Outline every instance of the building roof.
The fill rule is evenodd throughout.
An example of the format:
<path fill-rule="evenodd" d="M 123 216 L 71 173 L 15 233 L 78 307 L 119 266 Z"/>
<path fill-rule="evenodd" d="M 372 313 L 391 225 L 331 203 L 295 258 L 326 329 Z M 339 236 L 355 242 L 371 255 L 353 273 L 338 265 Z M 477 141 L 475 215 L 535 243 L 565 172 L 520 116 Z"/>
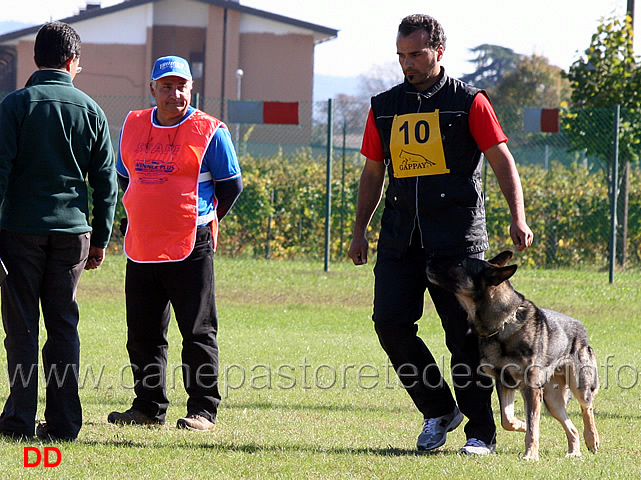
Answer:
<path fill-rule="evenodd" d="M 235 1 L 227 0 L 195 0 L 200 2 L 209 4 L 270 20 L 308 30 L 314 33 L 314 43 L 321 43 L 337 37 L 338 30 L 276 14 L 242 5 Z M 124 0 L 123 2 L 112 6 L 103 8 L 98 4 L 88 3 L 87 8 L 83 10 L 76 15 L 59 20 L 68 23 L 72 23 L 106 15 L 149 3 L 154 3 L 161 0 Z M 37 33 L 41 25 L 34 26 L 25 28 L 4 34 L 0 36 L 0 43 Z"/>

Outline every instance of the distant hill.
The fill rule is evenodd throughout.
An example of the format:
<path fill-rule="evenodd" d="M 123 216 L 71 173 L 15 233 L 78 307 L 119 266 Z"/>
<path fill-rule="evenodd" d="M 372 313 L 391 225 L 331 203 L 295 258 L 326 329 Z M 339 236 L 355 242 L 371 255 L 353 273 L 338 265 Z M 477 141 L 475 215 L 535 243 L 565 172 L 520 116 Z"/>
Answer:
<path fill-rule="evenodd" d="M 339 94 L 344 94 L 357 97 L 359 88 L 359 82 L 358 77 L 346 77 L 314 74 L 313 97 L 314 101 L 323 101 L 330 98 L 334 98 Z"/>

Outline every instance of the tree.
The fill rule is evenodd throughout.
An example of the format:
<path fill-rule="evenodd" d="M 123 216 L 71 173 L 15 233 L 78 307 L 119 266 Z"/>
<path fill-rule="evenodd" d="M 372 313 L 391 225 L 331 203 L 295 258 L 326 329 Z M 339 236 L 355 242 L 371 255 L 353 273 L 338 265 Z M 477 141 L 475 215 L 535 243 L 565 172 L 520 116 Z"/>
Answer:
<path fill-rule="evenodd" d="M 387 62 L 387 63 L 372 66 L 368 72 L 360 75 L 359 80 L 361 94 L 359 96 L 367 100 L 371 97 L 386 90 L 403 81 L 403 75 L 402 70 L 398 62 Z"/>
<path fill-rule="evenodd" d="M 332 123 L 334 131 L 334 145 L 342 145 L 345 140 L 350 148 L 359 148 L 369 109 L 369 102 L 357 97 L 352 96 L 345 94 L 337 94 L 332 100 Z M 313 143 L 317 145 L 326 145 L 327 141 L 328 102 L 321 102 L 315 108 L 315 116 L 316 114 L 315 127 L 313 133 Z"/>
<path fill-rule="evenodd" d="M 638 88 L 641 78 L 638 61 L 633 52 L 631 17 L 627 17 L 623 20 L 615 18 L 602 19 L 597 31 L 592 37 L 590 45 L 582 57 L 577 60 L 570 68 L 568 77 L 574 88 L 572 98 L 574 106 L 587 107 L 610 107 L 618 104 L 624 107 L 638 108 L 641 104 L 641 93 Z"/>
<path fill-rule="evenodd" d="M 630 163 L 639 160 L 638 150 L 641 137 L 641 67 L 633 51 L 633 37 L 631 16 L 627 16 L 624 20 L 614 18 L 602 19 L 583 57 L 576 61 L 570 68 L 568 76 L 573 88 L 572 100 L 575 107 L 584 107 L 576 112 L 568 112 L 563 126 L 576 150 L 583 149 L 600 158 L 606 166 L 609 175 L 612 158 L 612 128 L 600 128 L 592 120 L 599 113 L 599 109 L 606 109 L 610 113 L 617 104 L 621 107 L 622 119 L 619 131 L 619 151 L 622 166 L 621 185 L 612 185 L 612 192 L 620 192 L 620 222 L 621 230 L 619 256 L 619 264 L 624 267 L 626 262 L 628 193 Z"/>
<path fill-rule="evenodd" d="M 563 102 L 571 100 L 571 86 L 569 80 L 564 76 L 561 68 L 551 65 L 546 57 L 535 55 L 523 57 L 515 69 L 505 74 L 494 90 L 493 103 L 503 105 L 530 107 L 558 107 Z"/>
<path fill-rule="evenodd" d="M 356 134 L 361 135 L 367 118 L 369 106 L 369 102 L 365 102 L 359 98 L 343 94 L 339 94 L 334 99 L 334 118 L 335 130 L 339 125 L 341 131 L 345 130 L 349 134 Z"/>
<path fill-rule="evenodd" d="M 515 69 L 521 59 L 522 55 L 515 53 L 512 49 L 495 45 L 483 44 L 469 50 L 477 56 L 472 62 L 476 64 L 476 70 L 472 73 L 462 76 L 461 80 L 476 87 L 492 91 L 494 87 L 498 85 L 501 80 L 506 73 Z"/>

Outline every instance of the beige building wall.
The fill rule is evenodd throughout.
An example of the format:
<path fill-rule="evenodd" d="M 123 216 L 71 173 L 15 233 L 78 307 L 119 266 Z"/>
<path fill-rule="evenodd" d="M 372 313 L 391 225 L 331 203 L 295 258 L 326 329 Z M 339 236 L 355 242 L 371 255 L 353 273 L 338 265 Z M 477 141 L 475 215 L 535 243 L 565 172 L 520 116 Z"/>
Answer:
<path fill-rule="evenodd" d="M 80 65 L 83 67 L 83 71 L 75 76 L 74 85 L 97 101 L 109 119 L 112 138 L 117 135 L 127 113 L 132 110 L 150 107 L 149 79 L 151 68 L 151 48 L 146 45 L 107 45 L 82 42 Z M 33 51 L 34 41 L 20 41 L 17 46 L 18 55 L 17 76 L 17 88 L 22 88 L 30 76 L 37 68 L 33 59 Z"/>
<path fill-rule="evenodd" d="M 16 47 L 17 53 L 17 90 L 23 87 L 30 76 L 35 70 L 37 68 L 34 61 L 34 47 L 35 35 L 34 40 L 24 41 L 20 41 Z"/>
<path fill-rule="evenodd" d="M 266 100 L 270 101 L 299 102 L 299 118 L 300 126 L 253 125 L 250 138 L 252 142 L 268 144 L 278 137 L 280 144 L 291 144 L 308 143 L 311 139 L 313 84 L 313 60 L 314 44 L 311 36 L 296 34 L 279 35 L 268 33 L 246 33 L 240 35 L 240 67 L 244 72 L 242 79 L 242 100 Z M 239 135 L 238 142 L 248 130 L 248 126 L 244 125 L 240 128 Z"/>
<path fill-rule="evenodd" d="M 222 91 L 222 79 L 220 71 L 220 67 L 223 59 L 223 43 L 225 24 L 224 13 L 224 9 L 216 6 L 210 5 L 209 10 L 208 26 L 206 34 L 205 54 L 204 63 L 205 74 L 204 79 L 204 96 L 208 99 L 220 99 Z M 220 106 L 218 103 L 215 108 L 208 105 L 205 106 L 206 110 L 215 115 L 220 115 Z"/>
<path fill-rule="evenodd" d="M 263 99 L 289 101 L 311 101 L 313 89 L 314 44 L 311 36 L 292 34 L 288 35 L 260 34 L 249 33 L 241 35 L 240 49 L 241 67 L 244 71 L 242 82 L 242 98 L 248 100 Z"/>
<path fill-rule="evenodd" d="M 226 98 L 236 99 L 237 86 L 236 71 L 239 67 L 240 50 L 239 50 L 240 12 L 236 11 L 228 10 L 227 19 L 227 34 L 225 60 L 225 84 L 224 93 Z"/>
<path fill-rule="evenodd" d="M 192 68 L 192 73 L 196 75 L 195 63 L 203 59 L 206 37 L 206 29 L 202 28 L 198 28 L 174 26 L 154 26 L 153 31 L 152 60 L 148 68 L 148 75 L 150 74 L 153 62 L 160 57 L 170 55 L 177 55 L 181 56 L 189 61 Z M 193 83 L 193 92 L 202 94 L 204 89 L 202 76 L 195 77 Z"/>
<path fill-rule="evenodd" d="M 109 120 L 111 132 L 113 137 L 117 135 L 124 121 L 126 115 L 129 111 L 150 107 L 149 81 L 151 65 L 149 48 L 144 45 L 110 45 L 88 44 L 83 43 L 80 63 L 83 68 L 82 72 L 75 76 L 74 85 L 89 95 L 97 101 L 105 112 Z"/>
<path fill-rule="evenodd" d="M 82 38 L 81 64 L 84 70 L 74 80 L 75 85 L 98 101 L 109 117 L 112 133 L 117 134 L 127 113 L 131 110 L 149 107 L 152 103 L 149 86 L 151 68 L 156 58 L 166 55 L 179 55 L 189 60 L 195 74 L 194 93 L 200 95 L 202 109 L 226 121 L 226 100 L 236 100 L 238 81 L 236 73 L 239 68 L 244 72 L 241 81 L 241 100 L 300 101 L 307 105 L 300 110 L 301 125 L 311 125 L 310 103 L 313 97 L 314 46 L 319 34 L 300 25 L 285 24 L 272 18 L 194 0 L 173 1 L 161 0 L 141 4 L 109 14 L 82 19 L 72 24 Z M 11 42 L 17 52 L 17 87 L 21 88 L 35 69 L 33 58 L 34 32 Z M 268 140 L 272 135 L 265 126 L 259 128 Z"/>
<path fill-rule="evenodd" d="M 109 45 L 83 44 L 80 63 L 84 70 L 76 76 L 74 83 L 77 87 L 87 92 L 94 94 L 106 96 L 144 96 L 149 94 L 149 81 L 150 67 L 148 63 L 147 49 L 145 45 Z"/>
<path fill-rule="evenodd" d="M 84 70 L 77 75 L 74 81 L 75 86 L 87 92 L 102 95 L 121 95 L 136 96 L 148 94 L 149 76 L 151 65 L 147 66 L 145 62 L 148 60 L 147 49 L 146 45 L 116 45 L 94 44 L 83 42 L 82 44 L 80 64 Z M 18 88 L 22 87 L 30 76 L 37 68 L 33 59 L 34 41 L 20 41 L 17 47 L 18 53 L 18 67 L 17 80 Z"/>

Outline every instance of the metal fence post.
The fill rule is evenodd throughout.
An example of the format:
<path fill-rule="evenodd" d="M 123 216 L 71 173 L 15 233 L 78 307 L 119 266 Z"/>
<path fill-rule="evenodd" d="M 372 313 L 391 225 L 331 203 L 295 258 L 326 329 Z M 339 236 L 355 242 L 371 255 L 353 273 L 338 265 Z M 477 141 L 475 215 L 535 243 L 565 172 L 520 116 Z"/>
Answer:
<path fill-rule="evenodd" d="M 325 240 L 325 255 L 324 270 L 325 272 L 329 271 L 330 255 L 330 241 L 331 219 L 331 181 L 332 159 L 333 127 L 333 102 L 331 98 L 328 101 L 327 134 L 327 164 L 326 187 L 326 191 Z"/>
<path fill-rule="evenodd" d="M 265 249 L 265 258 L 270 260 L 271 254 L 271 246 L 270 242 L 271 242 L 272 231 L 273 217 L 273 212 L 275 195 L 275 191 L 272 187 L 270 194 L 270 208 L 271 206 L 269 217 L 268 216 L 267 235 Z"/>
<path fill-rule="evenodd" d="M 345 223 L 345 197 L 346 153 L 346 139 L 347 123 L 345 119 L 343 122 L 343 133 L 342 156 L 341 186 L 341 201 L 340 224 L 340 234 L 339 257 L 342 261 L 343 258 L 344 229 Z"/>
<path fill-rule="evenodd" d="M 611 211 L 610 241 L 609 276 L 609 284 L 614 283 L 614 274 L 616 259 L 616 247 L 617 225 L 617 208 L 618 186 L 618 166 L 619 144 L 619 132 L 620 110 L 620 105 L 615 105 L 614 132 L 614 142 L 612 168 Z"/>

